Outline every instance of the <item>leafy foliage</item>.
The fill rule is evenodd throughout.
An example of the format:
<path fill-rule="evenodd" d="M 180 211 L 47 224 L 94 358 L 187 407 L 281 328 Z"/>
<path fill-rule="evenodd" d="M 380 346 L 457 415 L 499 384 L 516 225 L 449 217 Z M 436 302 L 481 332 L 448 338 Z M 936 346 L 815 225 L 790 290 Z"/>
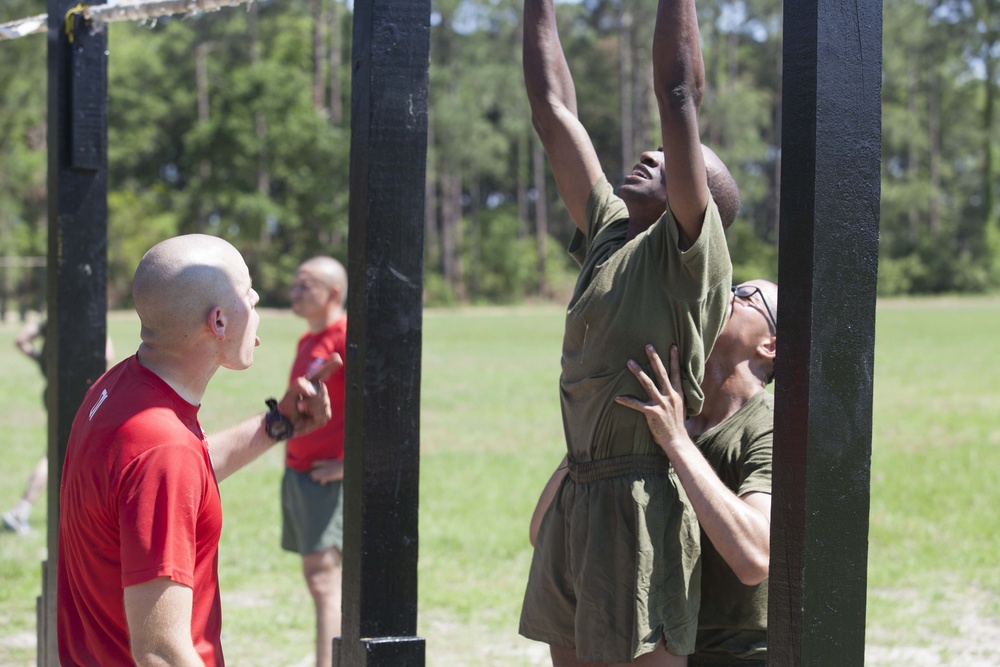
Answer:
<path fill-rule="evenodd" d="M 288 0 L 143 24 L 116 23 L 109 27 L 109 248 L 111 304 L 128 305 L 132 270 L 146 247 L 169 235 L 197 231 L 224 236 L 243 249 L 265 305 L 285 306 L 288 275 L 298 262 L 314 254 L 347 257 L 350 121 L 315 100 L 335 94 L 349 111 L 351 12 L 337 0 Z M 547 167 L 535 175 L 531 149 L 535 143 L 521 75 L 521 0 L 434 0 L 431 26 L 425 297 L 428 303 L 515 301 L 561 294 L 573 271 L 562 252 L 574 229 Z M 1000 284 L 1000 136 L 996 122 L 1000 21 L 995 0 L 884 0 L 884 18 L 880 294 L 992 291 Z M 776 0 L 699 3 L 707 84 L 702 107 L 702 136 L 730 166 L 742 189 L 742 211 L 729 236 L 737 277 L 775 276 L 780 178 L 781 4 Z M 641 151 L 658 143 L 656 107 L 647 83 L 654 3 L 588 0 L 557 4 L 561 39 L 576 82 L 579 111 L 612 183 L 617 183 Z M 47 255 L 45 37 L 0 42 L 0 254 L 11 259 Z M 1 297 L 40 304 L 45 273 L 18 260 L 4 263 Z M 0 6 L 0 22 L 37 13 L 36 0 L 8 0 Z M 334 73 L 313 40 L 317 33 L 340 56 Z"/>

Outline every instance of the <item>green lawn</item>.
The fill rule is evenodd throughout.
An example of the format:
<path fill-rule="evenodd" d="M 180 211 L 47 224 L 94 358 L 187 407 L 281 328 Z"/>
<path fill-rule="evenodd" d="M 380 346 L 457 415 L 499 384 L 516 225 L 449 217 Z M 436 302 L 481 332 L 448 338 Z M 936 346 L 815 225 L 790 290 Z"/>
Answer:
<path fill-rule="evenodd" d="M 563 310 L 556 306 L 426 311 L 422 372 L 419 633 L 426 638 L 428 666 L 525 666 L 545 663 L 542 648 L 516 636 L 517 617 L 530 555 L 526 527 L 537 493 L 563 452 L 557 388 Z M 878 308 L 873 448 L 868 622 L 869 646 L 928 645 L 941 648 L 940 664 L 962 664 L 947 643 L 968 634 L 969 614 L 993 628 L 1000 627 L 1000 569 L 996 565 L 1000 536 L 1000 382 L 996 378 L 1000 299 L 885 301 Z M 220 556 L 227 656 L 233 665 L 308 665 L 312 642 L 312 612 L 296 557 L 279 550 L 278 484 L 283 460 L 277 448 L 221 485 L 226 522 Z M 45 445 L 40 374 L 11 344 L 18 325 L 0 324 L 0 369 L 7 386 L 0 409 L 0 507 L 6 509 L 21 493 L 26 475 Z M 202 422 L 208 432 L 263 409 L 263 399 L 282 390 L 301 322 L 286 312 L 264 311 L 255 365 L 243 373 L 220 371 L 205 397 Z M 45 558 L 45 508 L 40 505 L 32 516 L 34 531 L 26 539 L 0 533 L 0 666 L 34 665 L 34 599 L 40 587 L 40 561 Z M 113 314 L 109 326 L 120 359 L 135 349 L 138 327 L 132 314 Z"/>

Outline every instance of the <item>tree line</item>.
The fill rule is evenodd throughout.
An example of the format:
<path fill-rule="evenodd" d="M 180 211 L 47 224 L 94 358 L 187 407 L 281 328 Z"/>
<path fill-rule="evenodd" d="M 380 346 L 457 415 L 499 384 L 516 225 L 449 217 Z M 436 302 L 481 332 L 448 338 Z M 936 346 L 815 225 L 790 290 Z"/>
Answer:
<path fill-rule="evenodd" d="M 202 232 L 222 236 L 242 249 L 265 305 L 286 306 L 288 281 L 300 260 L 322 252 L 346 260 L 350 129 L 351 10 L 338 0 L 267 0 L 220 12 L 109 26 L 109 296 L 112 307 L 129 305 L 131 273 L 145 249 L 173 233 Z M 432 18 L 426 199 L 425 295 L 428 303 L 489 303 L 564 297 L 576 273 L 564 250 L 574 227 L 561 203 L 531 122 L 521 76 L 521 0 L 434 0 Z M 1000 284 L 996 95 L 1000 68 L 1000 0 L 884 0 L 882 185 L 879 291 L 882 295 L 994 291 Z M 702 109 L 703 138 L 730 166 L 741 187 L 742 211 L 728 234 L 736 279 L 776 275 L 780 209 L 782 17 L 780 0 L 713 0 L 699 3 L 707 83 Z M 655 148 L 659 131 L 651 84 L 650 48 L 655 2 L 584 0 L 559 5 L 560 34 L 577 85 L 578 107 L 612 183 L 618 183 L 644 149 Z M 46 255 L 46 37 L 37 35 L 0 43 L 0 285 L 4 298 L 36 299 L 45 275 L 29 259 Z M 0 8 L 0 23 L 45 11 L 41 0 L 7 0 Z"/>

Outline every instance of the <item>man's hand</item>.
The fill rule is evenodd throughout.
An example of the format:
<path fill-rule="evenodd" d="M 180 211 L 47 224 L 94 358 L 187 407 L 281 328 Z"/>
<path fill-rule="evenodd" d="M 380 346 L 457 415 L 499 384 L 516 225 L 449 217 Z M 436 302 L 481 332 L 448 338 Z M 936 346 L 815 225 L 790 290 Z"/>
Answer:
<path fill-rule="evenodd" d="M 645 402 L 630 396 L 619 396 L 615 398 L 617 403 L 643 413 L 654 439 L 670 458 L 679 442 L 690 441 L 685 426 L 685 409 L 681 385 L 677 345 L 672 346 L 670 352 L 670 373 L 669 378 L 660 358 L 653 346 L 647 344 L 646 351 L 656 383 L 651 379 L 634 360 L 629 360 L 628 367 L 646 391 L 650 400 Z"/>
<path fill-rule="evenodd" d="M 325 363 L 310 374 L 310 378 L 300 377 L 295 380 L 278 403 L 278 411 L 289 419 L 295 429 L 295 435 L 304 435 L 319 428 L 328 422 L 332 413 L 330 409 L 330 397 L 326 390 L 326 385 L 321 381 L 345 364 L 338 354 L 334 353 L 328 357 Z"/>
<path fill-rule="evenodd" d="M 324 485 L 330 482 L 342 480 L 344 475 L 344 460 L 324 459 L 315 461 L 312 466 L 309 474 L 311 480 L 319 484 Z"/>
<path fill-rule="evenodd" d="M 310 368 L 306 375 L 307 379 L 313 382 L 322 382 L 328 379 L 334 373 L 341 369 L 344 364 L 342 359 L 339 353 L 334 352 L 328 357 L 320 363 Z"/>
<path fill-rule="evenodd" d="M 617 396 L 615 402 L 643 413 L 654 438 L 667 455 L 695 511 L 702 529 L 742 583 L 749 586 L 758 584 L 769 576 L 770 493 L 751 492 L 739 497 L 723 483 L 686 432 L 683 397 L 680 391 L 680 376 L 677 346 L 670 349 L 670 374 L 669 379 L 660 358 L 650 345 L 646 349 L 657 384 L 653 382 L 633 360 L 628 365 L 651 399 L 646 403 L 629 396 Z"/>

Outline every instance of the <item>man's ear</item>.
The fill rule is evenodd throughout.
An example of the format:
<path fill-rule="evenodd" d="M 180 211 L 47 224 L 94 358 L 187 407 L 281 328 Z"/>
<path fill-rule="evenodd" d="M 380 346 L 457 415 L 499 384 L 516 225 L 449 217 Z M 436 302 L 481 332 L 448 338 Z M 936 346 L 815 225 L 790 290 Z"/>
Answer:
<path fill-rule="evenodd" d="M 776 355 L 776 343 L 777 339 L 776 334 L 762 339 L 756 349 L 757 354 L 766 359 L 773 361 Z"/>
<path fill-rule="evenodd" d="M 210 308 L 207 318 L 207 325 L 214 336 L 221 341 L 225 339 L 227 320 L 224 310 L 218 306 Z"/>

